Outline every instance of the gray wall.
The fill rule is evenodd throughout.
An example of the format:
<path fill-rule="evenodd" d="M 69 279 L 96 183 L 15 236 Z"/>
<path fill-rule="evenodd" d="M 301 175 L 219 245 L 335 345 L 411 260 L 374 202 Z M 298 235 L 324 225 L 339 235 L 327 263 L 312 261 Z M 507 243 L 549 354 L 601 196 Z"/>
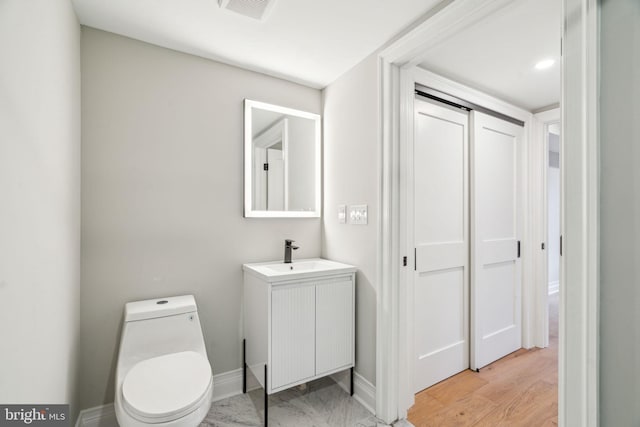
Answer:
<path fill-rule="evenodd" d="M 315 135 L 315 122 L 308 119 L 293 118 L 295 119 L 289 119 L 288 133 L 289 179 L 289 210 L 300 211 L 309 211 L 315 208 L 316 195 L 314 181 L 316 171 L 314 167 L 316 156 L 314 141 Z"/>
<path fill-rule="evenodd" d="M 640 46 L 640 3 L 636 0 L 603 0 L 601 4 L 601 63 L 600 112 L 601 176 L 600 234 L 601 238 L 600 319 L 600 425 L 605 426 L 640 426 L 640 406 L 637 401 L 640 394 L 640 158 Z"/>
<path fill-rule="evenodd" d="M 377 91 L 378 73 L 377 56 L 375 53 L 324 89 L 324 158 L 323 245 L 323 257 L 356 265 L 359 269 L 356 278 L 357 305 L 356 310 L 356 371 L 375 385 L 376 359 L 376 300 L 378 196 L 378 99 Z M 351 205 L 368 204 L 368 225 L 338 224 L 337 206 L 341 204 Z"/>
<path fill-rule="evenodd" d="M 75 413 L 78 355 L 80 284 L 80 29 L 70 1 L 66 0 L 0 0 L 0 160 L 0 340 L 0 403 L 70 403 Z"/>
<path fill-rule="evenodd" d="M 81 341 L 82 345 L 82 407 L 87 408 L 113 401 L 113 387 L 123 308 L 126 301 L 192 293 L 198 304 L 208 352 L 215 375 L 241 367 L 241 324 L 240 301 L 242 282 L 241 263 L 281 259 L 284 238 L 293 238 L 301 248 L 294 254 L 298 258 L 320 256 L 321 224 L 319 219 L 243 219 L 243 99 L 248 98 L 316 113 L 321 113 L 321 91 L 89 28 L 82 29 L 82 281 Z"/>

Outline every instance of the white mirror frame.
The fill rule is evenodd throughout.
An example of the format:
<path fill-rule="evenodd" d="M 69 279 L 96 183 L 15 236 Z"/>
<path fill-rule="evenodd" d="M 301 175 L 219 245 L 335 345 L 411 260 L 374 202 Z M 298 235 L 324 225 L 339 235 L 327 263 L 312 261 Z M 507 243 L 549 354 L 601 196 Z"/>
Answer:
<path fill-rule="evenodd" d="M 245 99 L 244 102 L 244 217 L 251 218 L 316 218 L 320 217 L 321 207 L 321 122 L 320 115 L 266 103 L 262 102 Z M 252 126 L 252 110 L 255 108 L 266 110 L 291 116 L 309 119 L 314 121 L 315 125 L 315 143 L 314 152 L 315 156 L 314 197 L 315 208 L 310 211 L 279 211 L 257 210 L 253 209 L 253 166 L 252 155 L 253 149 Z"/>

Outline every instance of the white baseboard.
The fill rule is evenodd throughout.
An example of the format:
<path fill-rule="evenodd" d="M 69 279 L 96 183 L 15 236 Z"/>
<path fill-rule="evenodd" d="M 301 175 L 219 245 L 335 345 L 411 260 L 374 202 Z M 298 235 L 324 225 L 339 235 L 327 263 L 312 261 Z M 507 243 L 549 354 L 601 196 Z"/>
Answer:
<path fill-rule="evenodd" d="M 115 413 L 115 409 L 113 403 L 109 403 L 101 406 L 85 409 L 80 412 L 75 427 L 118 427 L 118 425 Z"/>
<path fill-rule="evenodd" d="M 368 410 L 373 414 L 375 414 L 376 400 L 376 387 L 363 377 L 356 372 L 354 375 L 354 398 L 364 406 Z"/>
<path fill-rule="evenodd" d="M 548 294 L 551 295 L 552 295 L 559 292 L 559 281 L 555 281 L 553 282 L 549 282 L 548 287 Z"/>
<path fill-rule="evenodd" d="M 354 372 L 354 399 L 364 406 L 367 410 L 375 415 L 376 395 L 376 390 L 374 385 L 373 385 L 362 376 L 356 372 Z M 331 375 L 331 378 L 342 388 L 346 391 L 349 392 L 350 387 L 349 370 Z"/>
<path fill-rule="evenodd" d="M 115 411 L 113 403 L 103 405 L 82 410 L 79 414 L 75 427 L 118 427 Z M 214 384 L 212 402 L 235 396 L 242 393 L 242 369 L 235 370 L 215 375 L 213 378 Z M 375 387 L 360 375 L 354 372 L 354 398 L 373 414 L 375 413 Z M 349 390 L 349 370 L 331 376 L 340 386 L 348 392 Z M 247 375 L 247 387 L 249 391 L 260 387 L 259 382 L 251 375 Z"/>
<path fill-rule="evenodd" d="M 216 375 L 213 377 L 214 387 L 212 399 L 212 402 L 218 401 L 230 397 L 238 395 L 242 393 L 242 369 L 238 369 L 227 372 Z"/>

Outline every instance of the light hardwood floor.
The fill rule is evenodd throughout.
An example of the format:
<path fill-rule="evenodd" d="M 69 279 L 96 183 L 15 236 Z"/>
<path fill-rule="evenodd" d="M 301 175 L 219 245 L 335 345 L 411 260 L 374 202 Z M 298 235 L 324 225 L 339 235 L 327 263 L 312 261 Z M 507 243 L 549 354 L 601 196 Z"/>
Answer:
<path fill-rule="evenodd" d="M 408 418 L 416 427 L 439 426 L 557 426 L 558 407 L 557 403 L 558 327 L 558 293 L 550 297 L 550 346 L 544 349 L 519 350 L 481 369 L 479 373 L 467 370 L 418 393 L 415 404 L 410 410 Z"/>

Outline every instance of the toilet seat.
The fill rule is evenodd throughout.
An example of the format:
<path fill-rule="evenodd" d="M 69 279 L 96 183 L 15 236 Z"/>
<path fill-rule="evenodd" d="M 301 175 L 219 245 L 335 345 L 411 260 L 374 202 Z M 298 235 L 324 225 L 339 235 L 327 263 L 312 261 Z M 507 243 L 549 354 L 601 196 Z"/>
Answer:
<path fill-rule="evenodd" d="M 208 396 L 208 392 L 212 385 L 211 368 L 207 359 L 200 354 L 192 351 L 186 351 L 156 357 L 144 360 L 136 364 L 127 374 L 122 385 L 123 407 L 131 416 L 143 422 L 150 423 L 160 423 L 174 420 L 184 416 L 198 408 Z"/>

